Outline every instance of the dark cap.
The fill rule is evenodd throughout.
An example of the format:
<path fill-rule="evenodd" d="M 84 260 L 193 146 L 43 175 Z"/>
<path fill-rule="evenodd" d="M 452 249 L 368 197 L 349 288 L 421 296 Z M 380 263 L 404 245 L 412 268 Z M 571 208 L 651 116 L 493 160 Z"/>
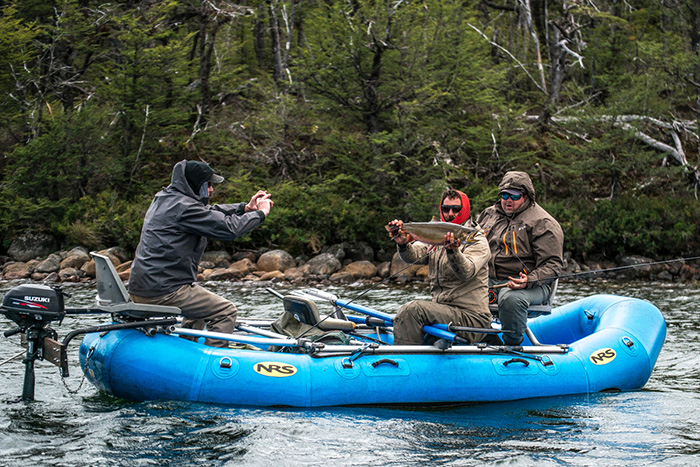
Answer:
<path fill-rule="evenodd" d="M 199 189 L 205 182 L 216 183 L 220 183 L 224 181 L 223 177 L 214 173 L 214 171 L 206 162 L 200 161 L 187 161 L 185 169 L 185 177 L 195 193 L 199 193 Z"/>
<path fill-rule="evenodd" d="M 499 191 L 502 193 L 507 193 L 513 195 L 521 195 L 523 194 L 522 191 L 515 189 L 509 188 Z"/>

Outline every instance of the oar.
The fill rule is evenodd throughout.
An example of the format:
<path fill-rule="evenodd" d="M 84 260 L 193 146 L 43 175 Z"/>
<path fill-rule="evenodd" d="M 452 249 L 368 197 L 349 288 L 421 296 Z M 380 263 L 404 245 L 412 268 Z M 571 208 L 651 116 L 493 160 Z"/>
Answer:
<path fill-rule="evenodd" d="M 384 322 L 383 326 L 389 327 L 393 326 L 393 317 L 390 315 L 377 310 L 353 303 L 349 301 L 341 299 L 334 295 L 326 292 L 315 289 L 312 289 L 303 291 L 304 294 L 314 297 L 329 301 L 329 302 L 342 308 L 358 312 L 371 317 L 380 319 Z"/>
<path fill-rule="evenodd" d="M 441 329 L 435 325 L 423 325 L 423 331 L 428 334 L 440 338 L 445 339 L 452 342 L 463 344 L 469 344 L 469 341 L 453 333 L 446 330 Z"/>
<path fill-rule="evenodd" d="M 236 328 L 249 333 L 255 334 L 269 338 L 281 339 L 285 339 L 289 337 L 288 336 L 271 331 L 262 329 L 258 327 L 245 325 L 246 324 L 237 324 Z"/>
<path fill-rule="evenodd" d="M 243 343 L 258 346 L 276 346 L 309 348 L 314 346 L 313 342 L 303 339 L 260 337 L 235 335 L 231 334 L 207 331 L 183 328 L 179 327 L 172 332 L 182 335 L 197 337 L 203 337 L 213 339 L 229 341 Z"/>
<path fill-rule="evenodd" d="M 491 334 L 499 334 L 505 331 L 501 329 L 487 328 L 481 328 L 461 326 L 457 326 L 450 324 L 441 324 L 437 323 L 432 325 L 434 327 L 443 330 L 455 333 L 458 332 L 469 332 Z"/>

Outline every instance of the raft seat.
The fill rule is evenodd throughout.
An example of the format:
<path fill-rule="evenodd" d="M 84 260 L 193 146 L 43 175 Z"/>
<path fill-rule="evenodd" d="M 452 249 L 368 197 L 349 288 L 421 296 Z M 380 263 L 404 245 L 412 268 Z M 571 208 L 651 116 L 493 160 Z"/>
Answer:
<path fill-rule="evenodd" d="M 133 319 L 143 319 L 159 317 L 169 317 L 182 315 L 179 307 L 148 304 L 139 304 L 132 301 L 124 284 L 110 259 L 106 256 L 95 252 L 90 253 L 94 260 L 96 267 L 97 297 L 96 296 L 97 309 Z"/>
<path fill-rule="evenodd" d="M 294 295 L 288 295 L 283 297 L 283 302 L 284 310 L 294 316 L 298 321 L 311 326 L 315 326 L 324 331 L 330 331 L 334 330 L 349 331 L 353 330 L 355 326 L 351 321 L 335 318 L 330 318 L 321 319 L 319 310 L 315 302 L 307 298 Z"/>
<path fill-rule="evenodd" d="M 558 278 L 552 282 L 550 294 L 548 298 L 545 303 L 538 305 L 531 305 L 528 309 L 528 318 L 533 318 L 541 315 L 550 314 L 553 307 L 552 305 L 557 290 L 558 284 Z M 498 304 L 490 304 L 489 308 L 491 312 L 494 317 L 498 316 Z"/>
<path fill-rule="evenodd" d="M 528 309 L 528 318 L 533 318 L 542 315 L 551 314 L 553 301 L 555 296 L 558 285 L 558 279 L 555 279 L 552 283 L 549 297 L 544 304 L 536 305 L 531 305 Z M 534 346 L 542 345 L 534 335 L 530 328 L 526 325 L 525 333 Z M 490 304 L 489 308 L 493 316 L 495 322 L 500 324 L 498 317 L 498 304 Z"/>

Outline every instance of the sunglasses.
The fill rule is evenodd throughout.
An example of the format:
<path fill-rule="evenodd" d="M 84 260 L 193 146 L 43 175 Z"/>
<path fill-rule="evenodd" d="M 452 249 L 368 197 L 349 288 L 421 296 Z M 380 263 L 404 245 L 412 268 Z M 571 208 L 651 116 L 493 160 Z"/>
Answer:
<path fill-rule="evenodd" d="M 520 200 L 522 196 L 522 194 L 518 194 L 516 195 L 508 193 L 501 193 L 500 195 L 503 200 L 511 199 L 514 201 Z"/>
<path fill-rule="evenodd" d="M 460 212 L 462 208 L 462 205 L 441 205 L 441 208 L 442 212 L 447 214 L 451 211 L 458 212 Z"/>

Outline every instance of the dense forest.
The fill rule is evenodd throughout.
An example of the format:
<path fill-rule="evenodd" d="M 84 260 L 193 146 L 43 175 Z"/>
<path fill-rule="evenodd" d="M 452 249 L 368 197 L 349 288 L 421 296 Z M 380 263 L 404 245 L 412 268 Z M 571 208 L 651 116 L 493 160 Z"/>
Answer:
<path fill-rule="evenodd" d="M 540 203 L 559 220 L 566 234 L 566 249 L 579 258 L 640 254 L 661 259 L 700 252 L 699 151 L 700 85 L 700 0 L 248 0 L 235 3 L 224 0 L 131 0 L 104 3 L 90 0 L 0 0 L 0 232 L 2 249 L 27 230 L 51 232 L 64 245 L 136 247 L 143 216 L 155 191 L 168 184 L 173 163 L 185 158 L 206 160 L 229 180 L 218 188 L 214 202 L 244 202 L 258 189 L 270 190 L 276 205 L 264 226 L 225 248 L 279 247 L 296 254 L 312 253 L 329 244 L 362 239 L 378 250 L 390 247 L 383 226 L 391 219 L 425 221 L 436 213 L 441 191 L 447 187 L 464 190 L 472 201 L 472 217 L 496 200 L 498 182 L 507 170 L 524 170 L 532 176 Z"/>

